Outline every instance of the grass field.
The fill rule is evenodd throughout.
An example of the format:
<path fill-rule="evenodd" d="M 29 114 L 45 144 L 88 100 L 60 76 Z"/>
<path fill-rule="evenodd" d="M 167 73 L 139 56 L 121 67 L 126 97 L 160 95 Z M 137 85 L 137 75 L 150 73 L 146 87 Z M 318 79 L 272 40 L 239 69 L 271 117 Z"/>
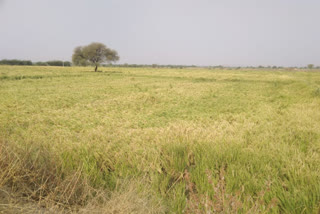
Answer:
<path fill-rule="evenodd" d="M 127 68 L 102 68 L 96 73 L 89 67 L 78 68 L 0 66 L 0 212 L 53 212 L 148 213 L 318 213 L 320 205 L 320 72 L 291 71 L 287 70 L 234 70 Z"/>

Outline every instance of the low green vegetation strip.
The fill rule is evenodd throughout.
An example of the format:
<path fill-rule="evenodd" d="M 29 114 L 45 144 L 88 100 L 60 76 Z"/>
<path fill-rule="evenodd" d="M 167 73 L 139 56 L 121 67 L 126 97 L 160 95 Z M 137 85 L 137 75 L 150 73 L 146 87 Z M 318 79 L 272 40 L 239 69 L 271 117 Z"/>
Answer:
<path fill-rule="evenodd" d="M 86 213 L 93 210 L 104 213 L 283 213 L 318 213 L 320 204 L 320 72 L 286 71 L 182 69 L 122 68 L 101 68 L 102 72 L 92 72 L 88 67 L 20 67 L 0 66 L 0 198 L 6 198 L 0 205 L 0 211 L 70 211 Z"/>

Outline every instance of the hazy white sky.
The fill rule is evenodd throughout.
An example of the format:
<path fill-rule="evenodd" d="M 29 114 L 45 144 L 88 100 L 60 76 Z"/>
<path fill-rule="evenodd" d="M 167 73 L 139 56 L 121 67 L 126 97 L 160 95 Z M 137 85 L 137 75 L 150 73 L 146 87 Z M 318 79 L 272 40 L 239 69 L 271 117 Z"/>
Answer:
<path fill-rule="evenodd" d="M 118 51 L 121 59 L 119 63 L 153 64 L 151 63 L 164 64 L 227 65 L 235 66 L 242 65 L 266 65 L 303 66 L 310 63 L 320 65 L 320 0 L 314 0 L 0 0 L 0 59 L 29 59 L 34 61 L 59 59 L 70 60 L 74 47 L 81 45 L 85 45 L 94 41 L 101 42 Z"/>

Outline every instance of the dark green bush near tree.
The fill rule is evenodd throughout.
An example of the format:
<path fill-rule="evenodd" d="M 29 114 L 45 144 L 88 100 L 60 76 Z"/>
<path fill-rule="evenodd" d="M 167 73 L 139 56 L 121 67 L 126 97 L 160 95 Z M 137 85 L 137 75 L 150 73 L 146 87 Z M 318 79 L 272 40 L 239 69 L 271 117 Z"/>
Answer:
<path fill-rule="evenodd" d="M 36 62 L 34 63 L 33 64 L 33 65 L 40 66 L 47 66 L 49 65 L 45 62 Z"/>
<path fill-rule="evenodd" d="M 71 63 L 67 61 L 63 62 L 65 61 L 55 60 L 54 61 L 50 61 L 44 62 L 50 66 L 68 66 L 66 67 L 71 66 Z"/>

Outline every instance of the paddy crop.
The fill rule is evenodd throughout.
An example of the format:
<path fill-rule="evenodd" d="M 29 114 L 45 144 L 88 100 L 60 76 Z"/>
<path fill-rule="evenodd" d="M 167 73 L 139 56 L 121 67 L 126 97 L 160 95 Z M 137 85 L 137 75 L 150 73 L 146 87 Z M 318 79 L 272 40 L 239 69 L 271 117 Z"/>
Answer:
<path fill-rule="evenodd" d="M 318 213 L 320 204 L 320 72 L 277 70 L 168 69 L 160 68 L 101 68 L 101 72 L 93 72 L 89 67 L 39 67 L 0 66 L 0 200 L 0 211 L 31 212 L 35 210 L 84 213 L 93 210 L 104 213 L 308 213 Z"/>

